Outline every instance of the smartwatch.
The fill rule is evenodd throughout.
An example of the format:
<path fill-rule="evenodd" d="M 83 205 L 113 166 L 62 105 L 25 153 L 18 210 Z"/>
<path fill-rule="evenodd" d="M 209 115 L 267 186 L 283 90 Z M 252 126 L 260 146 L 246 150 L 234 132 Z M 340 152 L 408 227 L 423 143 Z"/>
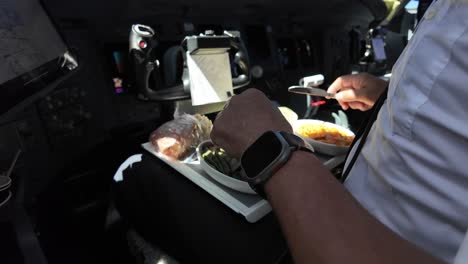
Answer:
<path fill-rule="evenodd" d="M 264 185 L 280 168 L 286 164 L 294 151 L 301 150 L 313 153 L 312 147 L 304 142 L 301 138 L 291 133 L 276 131 L 268 131 L 263 134 L 251 145 L 245 150 L 241 157 L 242 178 L 249 183 L 250 187 L 258 193 L 262 197 L 266 199 L 266 196 L 264 192 Z"/>

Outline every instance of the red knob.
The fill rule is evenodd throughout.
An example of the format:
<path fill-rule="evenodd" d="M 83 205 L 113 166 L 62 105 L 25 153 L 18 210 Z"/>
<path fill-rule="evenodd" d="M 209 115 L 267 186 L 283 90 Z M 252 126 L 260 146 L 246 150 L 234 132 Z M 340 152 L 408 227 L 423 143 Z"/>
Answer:
<path fill-rule="evenodd" d="M 142 49 L 146 48 L 147 47 L 147 43 L 143 40 L 142 39 L 139 43 L 139 47 Z"/>

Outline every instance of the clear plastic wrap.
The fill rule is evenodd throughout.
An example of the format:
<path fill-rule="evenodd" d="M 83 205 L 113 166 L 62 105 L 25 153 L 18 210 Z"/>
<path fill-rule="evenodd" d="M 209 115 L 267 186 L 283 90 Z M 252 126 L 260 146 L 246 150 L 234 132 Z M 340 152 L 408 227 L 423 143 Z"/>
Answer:
<path fill-rule="evenodd" d="M 164 124 L 151 133 L 149 140 L 157 152 L 161 153 L 170 158 L 181 160 L 194 153 L 196 148 L 201 142 L 209 139 L 212 126 L 212 122 L 205 116 L 198 114 L 192 115 L 184 114 Z"/>

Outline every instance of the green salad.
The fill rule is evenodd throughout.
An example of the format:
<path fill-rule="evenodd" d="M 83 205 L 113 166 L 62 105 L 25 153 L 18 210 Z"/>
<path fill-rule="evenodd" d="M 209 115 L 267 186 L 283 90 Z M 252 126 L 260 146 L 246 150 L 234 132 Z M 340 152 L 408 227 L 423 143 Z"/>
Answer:
<path fill-rule="evenodd" d="M 218 171 L 228 176 L 241 180 L 241 172 L 240 168 L 239 163 L 236 159 L 231 157 L 222 149 L 216 146 L 208 146 L 203 153 L 202 157 L 210 166 L 214 168 Z"/>

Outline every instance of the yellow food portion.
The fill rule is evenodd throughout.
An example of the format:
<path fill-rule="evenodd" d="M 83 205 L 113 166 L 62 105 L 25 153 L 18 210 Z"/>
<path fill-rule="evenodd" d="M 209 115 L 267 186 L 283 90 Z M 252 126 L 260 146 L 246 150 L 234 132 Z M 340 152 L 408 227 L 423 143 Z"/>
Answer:
<path fill-rule="evenodd" d="M 303 136 L 325 143 L 332 144 L 339 146 L 347 146 L 351 145 L 352 141 L 354 140 L 354 136 L 349 136 L 343 131 L 339 129 L 322 124 L 310 124 L 308 125 L 304 125 L 298 128 L 296 132 Z"/>

